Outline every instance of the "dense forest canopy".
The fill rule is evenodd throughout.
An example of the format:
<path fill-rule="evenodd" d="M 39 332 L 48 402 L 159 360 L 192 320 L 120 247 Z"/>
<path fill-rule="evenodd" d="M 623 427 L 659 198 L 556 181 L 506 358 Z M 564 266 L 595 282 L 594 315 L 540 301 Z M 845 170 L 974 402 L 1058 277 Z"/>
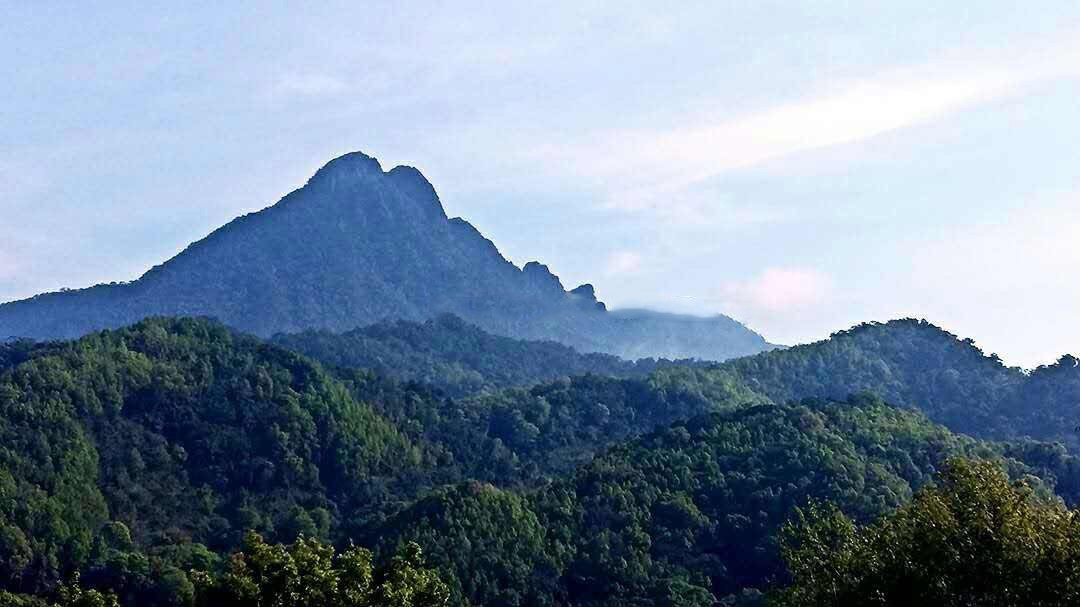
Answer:
<path fill-rule="evenodd" d="M 659 361 L 646 359 L 631 363 L 607 355 L 583 354 L 553 343 L 516 340 L 492 335 L 455 317 L 445 316 L 422 323 L 399 322 L 376 325 L 341 334 L 317 332 L 275 336 L 275 342 L 337 369 L 371 369 L 378 375 L 428 384 L 457 397 L 514 386 L 527 386 L 558 378 L 588 373 L 623 378 L 659 377 L 678 367 L 679 385 L 719 383 L 736 383 L 775 402 L 811 397 L 842 399 L 857 392 L 870 391 L 892 404 L 917 409 L 955 431 L 993 439 L 1018 439 L 1026 436 L 1080 447 L 1080 438 L 1075 431 L 1080 415 L 1080 367 L 1076 358 L 1065 354 L 1058 362 L 1029 371 L 1005 366 L 998 357 L 984 354 L 971 340 L 963 340 L 927 322 L 909 319 L 860 325 L 817 343 L 770 351 L 716 365 L 693 361 Z"/>
<path fill-rule="evenodd" d="M 830 505 L 811 504 L 782 533 L 783 552 L 794 577 L 794 583 L 776 596 L 776 607 L 817 607 L 938 605 L 943 607 L 998 606 L 1065 607 L 1080 602 L 1080 511 L 1072 511 L 1034 491 L 1025 483 L 1011 481 L 1001 469 L 989 463 L 953 460 L 940 472 L 936 485 L 925 487 L 912 500 L 874 523 L 859 525 Z"/>
<path fill-rule="evenodd" d="M 778 401 L 811 396 L 838 398 L 864 390 L 872 391 L 891 403 L 922 410 L 929 418 L 958 432 L 989 438 L 1016 438 L 1028 436 L 1042 440 L 1062 441 L 1074 448 L 1080 447 L 1080 436 L 1076 431 L 1080 418 L 1080 365 L 1075 357 L 1066 355 L 1053 365 L 1042 366 L 1030 372 L 1004 365 L 996 355 L 985 355 L 970 339 L 961 339 L 925 321 L 909 319 L 880 323 L 869 323 L 838 333 L 821 342 L 763 353 L 727 362 L 721 368 L 742 378 L 750 388 Z"/>
<path fill-rule="evenodd" d="M 230 549 L 251 528 L 285 540 L 301 534 L 328 536 L 340 522 L 342 511 L 363 510 L 422 462 L 422 451 L 369 406 L 355 401 L 345 388 L 308 360 L 202 320 L 149 320 L 127 329 L 100 333 L 72 343 L 46 345 L 0 375 L 0 491 L 5 497 L 0 515 L 0 542 L 5 553 L 3 578 L 13 590 L 37 591 L 50 588 L 74 571 L 100 567 L 114 537 L 124 547 L 174 572 L 190 566 L 193 560 L 214 561 L 213 552 Z"/>
<path fill-rule="evenodd" d="M 787 579 L 778 546 L 778 532 L 796 508 L 812 498 L 831 500 L 856 520 L 867 522 L 905 503 L 951 456 L 980 457 L 1002 461 L 1017 477 L 1031 474 L 1029 466 L 1003 457 L 1004 447 L 953 434 L 916 413 L 901 411 L 867 395 L 844 401 L 811 400 L 785 405 L 763 405 L 695 417 L 612 449 L 570 475 L 522 496 L 487 485 L 467 484 L 425 498 L 399 514 L 373 533 L 382 542 L 418 541 L 443 568 L 455 591 L 478 605 L 574 604 L 593 605 L 713 604 L 714 600 L 748 601 Z"/>
<path fill-rule="evenodd" d="M 275 335 L 272 339 L 274 343 L 317 360 L 330 367 L 372 370 L 379 375 L 407 381 L 417 381 L 437 387 L 453 397 L 515 386 L 524 386 L 568 376 L 595 374 L 617 377 L 644 377 L 660 366 L 675 363 L 645 359 L 629 362 L 608 354 L 582 354 L 567 346 L 551 341 L 529 341 L 494 335 L 453 315 L 442 315 L 422 323 L 399 321 L 380 323 L 339 334 L 324 330 Z"/>
<path fill-rule="evenodd" d="M 1056 439 L 1075 405 L 1077 362 L 1070 357 L 1030 373 L 1014 370 L 930 324 L 912 321 L 862 326 L 828 341 L 717 365 L 637 363 L 575 353 L 558 345 L 497 338 L 455 319 L 380 325 L 341 336 L 315 333 L 279 337 L 274 344 L 238 333 L 211 320 L 157 318 L 68 342 L 11 342 L 0 346 L 0 587 L 11 604 L 72 606 L 233 604 L 542 605 L 759 605 L 793 582 L 777 600 L 813 595 L 814 567 L 832 567 L 821 554 L 799 553 L 781 530 L 809 504 L 824 502 L 864 551 L 890 516 L 905 516 L 934 479 L 954 457 L 990 461 L 1053 513 L 1080 502 L 1080 465 L 1066 444 L 1033 440 L 1022 434 Z M 306 349 L 327 361 L 327 367 L 282 346 Z M 309 590 L 316 579 L 331 580 L 324 596 Z"/>

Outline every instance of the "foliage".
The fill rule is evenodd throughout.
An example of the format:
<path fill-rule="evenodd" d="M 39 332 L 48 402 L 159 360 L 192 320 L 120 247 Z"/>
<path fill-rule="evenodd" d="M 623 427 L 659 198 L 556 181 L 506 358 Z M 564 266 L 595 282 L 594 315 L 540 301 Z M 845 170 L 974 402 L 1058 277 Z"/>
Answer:
<path fill-rule="evenodd" d="M 120 607 L 116 596 L 108 592 L 81 588 L 77 578 L 73 582 L 59 586 L 53 600 L 22 594 L 15 594 L 0 590 L 0 606 L 5 607 Z"/>
<path fill-rule="evenodd" d="M 432 562 L 441 564 L 445 570 L 456 573 L 444 576 L 451 585 L 454 604 L 465 604 L 467 596 L 469 603 L 488 606 L 533 605 L 550 603 L 557 572 L 561 564 L 558 555 L 551 553 L 545 537 L 546 531 L 525 498 L 487 484 L 472 482 L 446 488 L 420 500 L 390 520 L 378 532 L 378 541 L 385 551 L 399 545 L 415 542 L 425 547 Z"/>
<path fill-rule="evenodd" d="M 1075 356 L 1064 355 L 1055 364 L 1038 367 L 1026 376 L 1020 388 L 1004 399 L 1001 406 L 1001 417 L 1014 426 L 1016 434 L 1022 434 L 1045 440 L 1062 440 L 1074 450 L 1080 448 L 1080 362 Z"/>
<path fill-rule="evenodd" d="M 13 591 L 46 591 L 72 572 L 84 569 L 86 582 L 116 589 L 125 600 L 146 600 L 188 584 L 181 566 L 212 566 L 215 552 L 235 546 L 244 530 L 251 528 L 288 540 L 301 533 L 327 535 L 339 524 L 342 510 L 355 517 L 389 496 L 387 486 L 420 465 L 420 451 L 372 408 L 355 401 L 346 389 L 304 358 L 233 333 L 208 321 L 160 319 L 62 344 L 45 345 L 0 376 L 0 583 Z"/>
<path fill-rule="evenodd" d="M 986 355 L 969 339 L 963 340 L 925 321 L 906 319 L 882 323 L 869 323 L 838 333 L 821 342 L 760 354 L 724 363 L 720 368 L 741 378 L 750 388 L 778 402 L 805 397 L 841 398 L 868 389 L 895 405 L 921 409 L 931 420 L 947 425 L 951 430 L 985 438 L 1018 440 L 1027 437 L 1043 441 L 1062 441 L 1074 449 L 1080 448 L 1080 360 L 1065 355 L 1056 363 L 1027 372 L 1005 366 L 996 355 Z"/>
<path fill-rule="evenodd" d="M 1021 370 L 1006 368 L 996 356 L 986 356 L 969 340 L 962 340 L 925 321 L 906 319 L 884 323 L 868 323 L 835 334 L 825 341 L 765 353 L 728 362 L 724 367 L 737 373 L 751 387 L 778 402 L 807 397 L 843 398 L 852 393 L 872 391 L 891 403 L 917 408 L 933 420 L 946 425 L 955 431 L 986 436 L 995 422 L 994 406 L 1024 380 Z"/>
<path fill-rule="evenodd" d="M 922 489 L 912 501 L 873 525 L 858 526 L 834 507 L 815 505 L 804 511 L 784 532 L 784 554 L 795 580 L 792 586 L 779 594 L 776 604 L 802 607 L 939 605 L 944 607 L 1013 606 L 1043 607 L 1076 605 L 1080 597 L 1080 517 L 1056 502 L 1042 500 L 1025 484 L 1012 482 L 1000 468 L 991 463 L 954 460 L 940 472 L 937 485 Z"/>
<path fill-rule="evenodd" d="M 905 503 L 948 457 L 959 455 L 999 458 L 1002 447 L 958 436 L 914 413 L 897 410 L 868 395 L 841 402 L 820 400 L 719 411 L 694 418 L 615 447 L 572 474 L 526 494 L 525 500 L 486 485 L 465 484 L 420 500 L 371 533 L 389 547 L 400 541 L 416 541 L 424 546 L 453 588 L 474 604 L 495 605 L 711 605 L 715 599 L 733 605 L 759 604 L 762 590 L 785 579 L 775 534 L 796 508 L 811 498 L 833 500 L 858 521 L 869 521 Z M 1012 460 L 1007 464 L 1020 475 L 1029 470 Z"/>
<path fill-rule="evenodd" d="M 967 405 L 986 419 L 1031 419 L 1031 412 L 1009 401 L 1029 382 L 1065 412 L 1074 369 L 1065 363 L 1000 383 L 995 364 L 923 323 L 870 327 L 852 344 L 771 354 L 722 366 L 662 365 L 645 377 L 576 376 L 456 397 L 417 381 L 403 381 L 367 370 L 336 368 L 330 372 L 306 358 L 204 319 L 153 319 L 63 344 L 8 343 L 0 371 L 0 585 L 20 601 L 58 600 L 61 584 L 81 573 L 79 596 L 151 607 L 227 601 L 346 601 L 306 589 L 314 584 L 331 594 L 367 562 L 371 580 L 362 600 L 402 604 L 442 597 L 412 553 L 418 544 L 444 582 L 448 603 L 500 606 L 699 605 L 760 606 L 766 589 L 788 581 L 777 534 L 786 519 L 809 500 L 829 500 L 857 527 L 904 506 L 950 456 L 991 458 L 1028 481 L 1037 499 L 1048 500 L 1054 487 L 1072 504 L 1080 494 L 1080 463 L 1065 446 L 1014 436 L 992 443 L 952 433 L 912 408 L 896 409 L 872 394 L 786 401 L 773 400 L 803 391 L 877 387 L 897 398 L 922 398 L 929 416 L 959 417 L 963 399 L 987 397 L 996 403 Z M 484 335 L 458 325 L 414 368 L 417 373 L 444 355 L 452 365 L 472 346 L 453 335 Z M 467 359 L 494 378 L 523 378 L 543 370 L 542 355 L 513 368 L 490 358 Z M 918 361 L 937 348 L 935 363 L 956 371 L 928 381 Z M 444 329 L 426 328 L 413 336 L 420 352 L 424 339 Z M 532 345 L 513 342 L 523 357 L 538 355 Z"/>
<path fill-rule="evenodd" d="M 446 604 L 450 591 L 433 571 L 425 567 L 420 549 L 416 544 L 406 544 L 383 566 L 375 568 L 371 551 L 354 546 L 338 554 L 331 545 L 314 538 L 301 537 L 289 545 L 270 545 L 257 534 L 251 532 L 246 535 L 242 551 L 231 556 L 227 570 L 219 576 L 204 573 L 196 574 L 196 605 L 210 607 L 225 605 L 241 607 L 440 607 Z"/>
<path fill-rule="evenodd" d="M 340 371 L 342 380 L 357 400 L 369 403 L 411 439 L 424 447 L 438 465 L 428 485 L 472 479 L 489 481 L 503 486 L 538 485 L 589 461 L 594 454 L 619 441 L 651 431 L 659 427 L 709 411 L 729 409 L 767 401 L 720 372 L 711 374 L 709 383 L 700 386 L 685 378 L 696 376 L 685 368 L 675 366 L 656 371 L 647 379 L 622 379 L 593 375 L 570 377 L 525 388 L 514 388 L 459 399 L 445 398 L 424 385 L 393 381 L 366 371 Z"/>
<path fill-rule="evenodd" d="M 403 321 L 385 322 L 339 334 L 324 330 L 275 335 L 271 341 L 281 346 L 313 358 L 332 368 L 368 369 L 381 376 L 431 385 L 454 397 L 494 391 L 500 388 L 529 385 L 568 376 L 595 374 L 616 377 L 643 377 L 660 366 L 668 366 L 676 363 L 650 359 L 628 362 L 608 354 L 581 354 L 569 347 L 552 341 L 526 341 L 491 334 L 453 315 L 445 314 L 422 323 Z"/>

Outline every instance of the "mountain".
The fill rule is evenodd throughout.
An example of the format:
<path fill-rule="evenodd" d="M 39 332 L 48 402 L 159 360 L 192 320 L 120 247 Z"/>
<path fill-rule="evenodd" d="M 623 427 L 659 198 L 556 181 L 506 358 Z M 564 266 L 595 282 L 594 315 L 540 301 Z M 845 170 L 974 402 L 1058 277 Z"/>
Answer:
<path fill-rule="evenodd" d="M 872 397 L 862 396 L 840 401 L 813 399 L 780 406 L 761 406 L 703 414 L 617 446 L 555 482 L 524 496 L 479 482 L 445 488 L 420 500 L 391 518 L 372 535 L 389 548 L 406 540 L 418 542 L 439 566 L 456 595 L 475 605 L 643 605 L 762 605 L 762 592 L 786 579 L 777 539 L 783 523 L 810 499 L 829 500 L 858 521 L 870 521 L 904 503 L 952 456 L 998 458 L 998 446 L 951 433 L 916 412 L 897 410 Z M 1022 463 L 1004 461 L 1018 475 L 1027 471 Z"/>
<path fill-rule="evenodd" d="M 1054 363 L 1029 371 L 1004 365 L 996 355 L 987 355 L 969 339 L 962 339 L 924 320 L 902 319 L 883 323 L 867 323 L 836 333 L 826 340 L 729 361 L 719 366 L 726 382 L 733 375 L 741 379 L 747 387 L 778 402 L 809 397 L 841 398 L 859 391 L 872 391 L 891 403 L 921 410 L 932 420 L 956 431 L 985 438 L 1008 439 L 1028 436 L 1040 440 L 1063 442 L 1073 448 L 1080 448 L 1080 360 L 1067 354 Z"/>
<path fill-rule="evenodd" d="M 34 592 L 46 589 L 78 570 L 141 568 L 152 580 L 215 561 L 214 553 L 234 547 L 247 529 L 290 540 L 300 533 L 326 535 L 384 500 L 393 486 L 424 466 L 422 450 L 370 406 L 355 401 L 346 389 L 308 359 L 249 337 L 236 335 L 219 324 L 197 320 L 150 319 L 124 329 L 94 334 L 73 342 L 45 344 L 25 352 L 21 362 L 0 372 L 0 571 L 0 583 L 5 589 Z M 105 548 L 117 543 L 143 554 L 141 563 L 106 563 Z"/>
<path fill-rule="evenodd" d="M 1006 367 L 997 357 L 985 355 L 971 340 L 962 339 L 926 321 L 911 319 L 901 319 L 883 323 L 865 323 L 833 334 L 826 340 L 727 362 L 722 367 L 738 374 L 751 387 L 778 402 L 807 397 L 843 398 L 855 392 L 872 391 L 891 403 L 920 409 L 933 420 L 946 425 L 955 431 L 983 436 L 999 423 L 995 419 L 997 404 L 1014 392 L 1024 381 L 1025 375 L 1020 369 Z"/>
<path fill-rule="evenodd" d="M 582 464 L 604 447 L 686 417 L 751 401 L 754 395 L 720 382 L 707 394 L 680 390 L 679 367 L 649 382 L 591 375 L 459 400 L 435 397 L 424 389 L 360 372 L 337 379 L 312 360 L 206 319 L 149 318 L 129 327 L 95 333 L 73 341 L 7 344 L 0 368 L 0 590 L 40 593 L 82 570 L 86 581 L 112 588 L 137 565 L 149 586 L 131 595 L 156 592 L 158 578 L 214 565 L 252 529 L 275 541 L 290 541 L 301 534 L 341 541 L 360 536 L 423 492 L 472 477 L 513 489 L 541 484 Z M 119 564 L 105 557 L 118 545 L 128 556 Z"/>
<path fill-rule="evenodd" d="M 612 314 L 598 301 L 590 284 L 567 291 L 546 266 L 532 261 L 520 269 L 503 257 L 494 245 L 464 219 L 447 217 L 432 185 L 415 168 L 400 166 L 385 172 L 375 159 L 358 152 L 336 158 L 319 170 L 306 184 L 267 209 L 235 219 L 135 281 L 48 294 L 0 305 L 0 335 L 43 339 L 76 337 L 98 329 L 120 327 L 150 316 L 208 316 L 246 332 L 262 336 L 313 329 L 344 331 L 386 320 L 422 321 L 451 312 L 493 333 L 520 338 L 554 340 L 585 352 L 605 352 L 629 358 L 655 357 L 721 360 L 765 350 L 771 346 L 759 335 L 724 315 L 701 320 L 655 313 Z"/>
<path fill-rule="evenodd" d="M 270 341 L 319 361 L 332 368 L 368 369 L 380 375 L 404 381 L 420 382 L 439 388 L 452 397 L 509 387 L 528 385 L 574 375 L 594 374 L 615 377 L 643 377 L 658 368 L 679 363 L 664 360 L 646 359 L 630 362 L 608 354 L 596 353 L 583 354 L 558 342 L 521 340 L 492 334 L 453 315 L 445 314 L 421 323 L 409 321 L 389 321 L 341 333 L 319 330 L 275 335 Z"/>
<path fill-rule="evenodd" d="M 812 498 L 828 500 L 864 522 L 903 504 L 949 456 L 997 459 L 1049 498 L 1051 487 L 1076 504 L 1080 464 L 1060 444 L 988 442 L 955 434 L 916 411 L 897 409 L 870 395 L 776 403 L 748 389 L 733 369 L 668 365 L 641 379 L 586 375 L 456 399 L 363 370 L 327 369 L 303 356 L 207 319 L 153 318 L 67 342 L 6 344 L 0 358 L 0 603 L 12 592 L 47 596 L 78 573 L 83 586 L 117 593 L 125 607 L 205 604 L 207 575 L 240 592 L 249 570 L 233 571 L 246 558 L 229 552 L 261 546 L 245 532 L 253 529 L 271 542 L 322 541 L 260 548 L 250 556 L 256 569 L 296 553 L 294 573 L 316 575 L 328 546 L 356 544 L 374 550 L 377 562 L 392 563 L 415 540 L 452 591 L 451 605 L 712 605 L 714 596 L 732 605 L 758 605 L 761 591 L 784 580 L 777 533 L 794 509 Z M 253 573 L 256 583 L 277 586 L 276 577 Z M 108 603 L 66 601 L 65 607 Z"/>

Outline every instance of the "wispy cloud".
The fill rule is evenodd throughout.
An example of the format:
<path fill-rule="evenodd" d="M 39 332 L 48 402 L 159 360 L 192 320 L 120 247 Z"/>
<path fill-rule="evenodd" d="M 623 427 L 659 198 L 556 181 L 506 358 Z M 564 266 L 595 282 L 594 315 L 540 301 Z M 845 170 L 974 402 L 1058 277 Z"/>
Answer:
<path fill-rule="evenodd" d="M 948 61 L 884 73 L 871 79 L 842 83 L 794 101 L 736 116 L 692 116 L 687 126 L 664 130 L 627 129 L 590 134 L 589 138 L 558 150 L 539 149 L 539 155 L 558 158 L 563 167 L 568 158 L 579 173 L 615 184 L 606 201 L 607 206 L 629 210 L 668 207 L 679 202 L 672 197 L 689 186 L 713 176 L 804 151 L 860 141 L 1006 96 L 1032 83 L 1080 73 L 1080 45 L 1070 42 L 1017 51 L 1009 59 L 981 57 L 966 61 Z"/>
<path fill-rule="evenodd" d="M 829 276 L 816 269 L 800 267 L 772 267 L 765 270 L 749 281 L 728 284 L 722 290 L 722 298 L 728 302 L 731 308 L 739 310 L 749 317 L 759 317 L 766 315 L 786 314 L 799 311 L 825 302 L 831 293 L 833 282 Z"/>

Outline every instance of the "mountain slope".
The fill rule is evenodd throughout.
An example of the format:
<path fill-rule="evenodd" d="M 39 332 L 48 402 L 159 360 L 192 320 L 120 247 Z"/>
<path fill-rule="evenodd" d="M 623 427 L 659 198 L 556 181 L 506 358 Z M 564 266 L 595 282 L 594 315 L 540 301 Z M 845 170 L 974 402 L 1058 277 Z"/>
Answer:
<path fill-rule="evenodd" d="M 926 321 L 904 319 L 881 323 L 868 323 L 835 334 L 823 341 L 729 361 L 720 366 L 725 381 L 735 374 L 750 388 L 778 402 L 807 397 L 842 398 L 849 394 L 866 390 L 881 395 L 887 402 L 921 410 L 932 420 L 952 430 L 986 438 L 1012 438 L 1028 436 L 1041 440 L 1061 441 L 1074 448 L 1080 448 L 1080 435 L 1077 430 L 1080 413 L 1080 361 L 1066 354 L 1058 362 L 1029 371 L 1005 366 L 997 356 L 984 354 L 970 339 L 962 339 Z"/>
<path fill-rule="evenodd" d="M 719 316 L 691 324 L 676 316 L 618 316 L 608 313 L 587 284 L 568 292 L 547 267 L 533 261 L 519 269 L 500 255 L 494 244 L 463 219 L 447 217 L 433 187 L 415 168 L 399 166 L 385 173 L 377 161 L 359 152 L 333 159 L 300 188 L 267 209 L 234 220 L 134 282 L 43 295 L 0 306 L 0 335 L 39 338 L 75 337 L 97 329 L 119 327 L 152 315 L 213 317 L 240 330 L 262 336 L 311 329 L 347 330 L 389 319 L 420 321 L 451 312 L 492 332 L 515 337 L 555 340 L 583 351 L 601 351 L 628 357 L 696 358 L 719 360 L 768 349 L 763 338 L 727 317 Z"/>
<path fill-rule="evenodd" d="M 630 362 L 611 355 L 598 353 L 582 354 L 567 346 L 551 341 L 528 341 L 490 334 L 454 315 L 442 315 L 422 323 L 399 321 L 381 323 L 338 334 L 326 330 L 274 335 L 272 342 L 336 368 L 369 369 L 380 375 L 407 381 L 422 382 L 439 388 L 454 397 L 507 387 L 522 386 L 573 375 L 596 374 L 617 377 L 643 377 L 660 366 L 669 366 L 677 363 L 649 359 Z"/>
<path fill-rule="evenodd" d="M 926 321 L 903 319 L 882 323 L 867 323 L 834 334 L 827 340 L 727 362 L 722 367 L 738 374 L 751 387 L 778 402 L 807 397 L 843 398 L 855 392 L 872 391 L 891 403 L 919 408 L 933 420 L 961 432 L 985 434 L 985 429 L 995 424 L 995 405 L 1024 381 L 1022 370 L 1006 367 L 998 358 L 986 355 L 969 340 L 964 340 Z"/>
<path fill-rule="evenodd" d="M 254 529 L 274 540 L 290 540 L 301 533 L 342 541 L 356 537 L 426 489 L 475 477 L 512 488 L 540 484 L 589 460 L 595 452 L 620 440 L 714 408 L 734 408 L 754 397 L 736 385 L 716 382 L 708 393 L 680 389 L 681 368 L 673 367 L 647 381 L 590 375 L 460 400 L 432 396 L 423 386 L 403 385 L 359 371 L 337 379 L 305 357 L 205 319 L 150 318 L 129 327 L 95 333 L 74 341 L 42 343 L 14 342 L 0 350 L 0 589 L 41 593 L 79 570 L 88 583 L 111 588 L 133 584 L 147 604 L 159 604 L 141 594 L 155 592 L 157 581 L 216 563 L 223 552 L 235 546 L 246 529 Z M 112 560 L 116 549 L 125 554 L 123 562 Z"/>
<path fill-rule="evenodd" d="M 1040 476 L 1075 504 L 1080 466 L 1060 445 L 988 443 L 953 434 L 916 412 L 896 409 L 869 395 L 836 402 L 816 398 L 777 406 L 746 388 L 733 370 L 670 366 L 639 380 L 587 375 L 458 399 L 434 395 L 423 386 L 340 369 L 336 378 L 305 357 L 204 319 L 153 319 L 69 342 L 8 344 L 0 372 L 0 589 L 41 594 L 80 571 L 85 585 L 118 591 L 125 605 L 175 605 L 191 585 L 188 571 L 218 571 L 246 528 L 278 542 L 303 534 L 342 544 L 355 540 L 388 556 L 404 541 L 417 540 L 446 573 L 457 602 L 489 605 L 712 604 L 712 596 L 736 595 L 751 600 L 782 573 L 774 533 L 792 509 L 810 497 L 827 498 L 864 520 L 902 503 L 947 455 L 1010 457 L 1013 471 Z"/>
<path fill-rule="evenodd" d="M 421 465 L 421 451 L 368 405 L 359 403 L 315 364 L 295 354 L 231 332 L 219 324 L 197 320 L 152 319 L 122 330 L 99 333 L 73 342 L 44 345 L 28 352 L 21 363 L 0 372 L 0 552 L 0 583 L 14 590 L 37 591 L 92 563 L 104 535 L 122 526 L 125 545 L 159 554 L 166 562 L 183 562 L 182 552 L 229 549 L 248 528 L 289 539 L 299 532 L 326 534 L 341 524 L 344 511 L 354 517 L 371 506 L 395 482 Z"/>
<path fill-rule="evenodd" d="M 482 605 L 716 605 L 760 605 L 760 591 L 783 581 L 785 573 L 777 543 L 778 531 L 794 510 L 812 499 L 830 500 L 858 520 L 870 520 L 906 502 L 947 458 L 956 456 L 1000 458 L 1000 446 L 953 434 L 915 412 L 897 410 L 872 397 L 862 396 L 840 402 L 814 399 L 778 406 L 762 406 L 702 415 L 616 446 L 567 476 L 521 498 L 511 492 L 472 482 L 430 495 L 390 518 L 374 535 L 387 549 L 407 540 L 418 541 L 441 567 L 457 596 Z M 1021 462 L 1005 462 L 1017 474 L 1029 471 Z"/>

